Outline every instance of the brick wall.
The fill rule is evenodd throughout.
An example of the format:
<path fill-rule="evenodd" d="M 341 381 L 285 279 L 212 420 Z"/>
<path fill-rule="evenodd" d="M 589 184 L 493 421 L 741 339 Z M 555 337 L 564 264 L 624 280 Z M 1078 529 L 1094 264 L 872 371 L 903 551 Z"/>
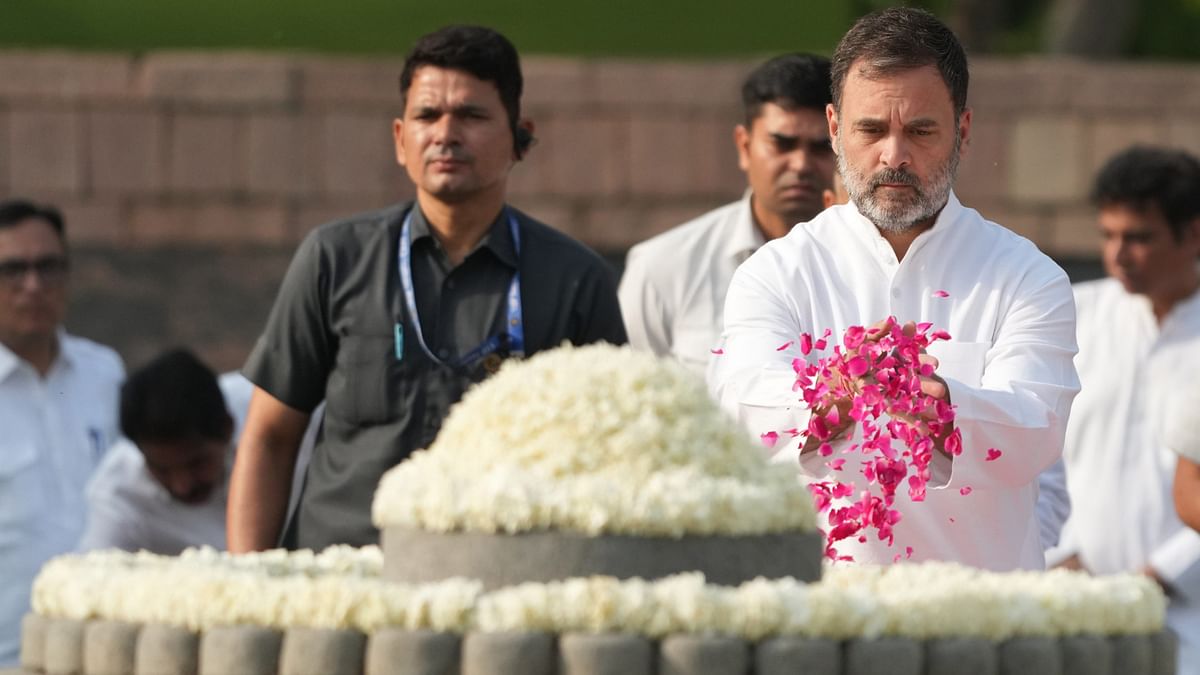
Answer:
<path fill-rule="evenodd" d="M 413 193 L 392 155 L 389 123 L 397 111 L 399 61 L 233 53 L 155 53 L 143 56 L 0 51 L 0 195 L 25 195 L 59 204 L 67 215 L 76 261 L 71 329 L 116 345 L 133 365 L 169 344 L 192 344 L 221 369 L 238 365 L 261 326 L 290 252 L 306 231 L 329 218 L 382 206 Z M 527 57 L 525 111 L 537 124 L 538 143 L 512 176 L 512 202 L 611 255 L 739 194 L 744 187 L 731 142 L 739 82 L 754 62 L 606 61 Z M 1102 64 L 1052 60 L 980 61 L 973 63 L 974 139 L 963 164 L 958 191 L 963 200 L 1062 258 L 1094 256 L 1096 241 L 1084 195 L 1096 168 L 1114 151 L 1139 141 L 1181 146 L 1200 154 L 1200 65 Z"/>

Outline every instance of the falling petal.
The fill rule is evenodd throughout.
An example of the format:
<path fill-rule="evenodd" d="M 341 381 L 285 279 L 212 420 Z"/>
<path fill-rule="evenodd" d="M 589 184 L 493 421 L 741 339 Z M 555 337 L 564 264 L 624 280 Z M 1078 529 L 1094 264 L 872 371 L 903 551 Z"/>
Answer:
<path fill-rule="evenodd" d="M 718 349 L 714 349 L 710 350 L 712 354 L 716 355 L 720 355 L 724 354 L 724 350 L 719 348 Z"/>
<path fill-rule="evenodd" d="M 772 448 L 777 444 L 779 437 L 778 433 L 773 431 L 760 434 L 760 439 L 763 445 L 768 448 Z"/>
<path fill-rule="evenodd" d="M 905 550 L 905 555 L 906 559 L 910 559 L 912 556 L 914 548 L 910 546 L 907 546 Z"/>
<path fill-rule="evenodd" d="M 933 293 L 933 297 L 938 298 L 945 298 L 949 297 L 949 293 L 943 290 L 938 290 Z"/>
<path fill-rule="evenodd" d="M 776 351 L 783 351 L 790 347 L 793 343 L 793 341 L 789 341 L 785 343 L 776 348 Z"/>
<path fill-rule="evenodd" d="M 848 373 L 853 377 L 860 377 L 868 371 L 869 367 L 869 361 L 865 358 L 860 356 L 852 359 L 847 363 Z"/>
<path fill-rule="evenodd" d="M 827 463 L 830 468 L 835 471 L 840 471 L 842 470 L 846 460 L 843 458 L 836 458 Z"/>
<path fill-rule="evenodd" d="M 800 342 L 799 347 L 802 353 L 807 356 L 812 351 L 813 345 L 812 337 L 806 333 L 800 336 Z"/>
<path fill-rule="evenodd" d="M 951 517 L 950 516 L 949 521 L 950 523 L 954 523 L 956 522 L 955 518 Z"/>
<path fill-rule="evenodd" d="M 999 458 L 1003 454 L 1000 450 L 995 448 L 991 448 L 987 450 L 987 457 L 985 461 L 993 461 Z"/>
<path fill-rule="evenodd" d="M 968 486 L 964 486 L 959 491 L 962 496 L 966 496 L 972 493 L 972 488 Z"/>
<path fill-rule="evenodd" d="M 827 443 L 822 443 L 819 448 L 818 451 L 821 456 L 826 457 L 830 456 L 833 451 L 831 444 Z"/>

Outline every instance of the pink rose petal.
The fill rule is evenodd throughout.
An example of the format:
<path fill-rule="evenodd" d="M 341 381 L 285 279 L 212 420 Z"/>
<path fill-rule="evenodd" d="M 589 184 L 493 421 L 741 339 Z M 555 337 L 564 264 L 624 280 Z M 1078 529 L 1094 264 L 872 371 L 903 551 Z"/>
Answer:
<path fill-rule="evenodd" d="M 778 433 L 773 431 L 767 432 L 760 435 L 760 439 L 763 445 L 768 448 L 772 448 L 777 444 L 779 437 Z"/>
<path fill-rule="evenodd" d="M 807 356 L 812 351 L 813 345 L 812 337 L 806 333 L 800 336 L 800 342 L 799 346 L 801 353 Z"/>
<path fill-rule="evenodd" d="M 965 486 L 960 489 L 960 495 L 965 496 L 971 494 L 972 488 L 968 486 Z"/>
<path fill-rule="evenodd" d="M 1002 455 L 1001 451 L 995 448 L 990 448 L 987 452 L 987 457 L 985 461 L 991 462 L 997 459 Z"/>
<path fill-rule="evenodd" d="M 933 297 L 938 298 L 945 298 L 949 297 L 949 293 L 943 290 L 938 290 L 933 293 Z"/>
<path fill-rule="evenodd" d="M 790 347 L 793 343 L 793 341 L 789 341 L 785 343 L 776 348 L 776 351 L 783 351 Z"/>
<path fill-rule="evenodd" d="M 712 354 L 716 355 L 720 355 L 724 354 L 724 350 L 717 348 L 719 349 L 714 349 L 710 350 Z"/>

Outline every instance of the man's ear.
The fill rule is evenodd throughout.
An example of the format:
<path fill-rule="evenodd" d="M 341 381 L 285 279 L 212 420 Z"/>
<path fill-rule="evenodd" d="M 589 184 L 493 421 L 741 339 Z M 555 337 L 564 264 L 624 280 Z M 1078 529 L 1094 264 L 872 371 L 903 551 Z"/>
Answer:
<path fill-rule="evenodd" d="M 744 172 L 749 171 L 750 163 L 750 152 L 749 147 L 751 136 L 751 132 L 744 124 L 738 124 L 734 129 L 733 138 L 738 156 L 738 161 L 740 169 Z"/>
<path fill-rule="evenodd" d="M 826 114 L 830 141 L 836 155 L 839 146 L 838 139 L 838 134 L 840 130 L 837 112 L 832 103 L 826 105 Z"/>
<path fill-rule="evenodd" d="M 404 149 L 403 132 L 403 127 L 404 121 L 400 118 L 393 119 L 393 128 L 394 148 L 397 162 L 401 167 L 406 165 Z"/>
<path fill-rule="evenodd" d="M 960 156 L 965 156 L 970 144 L 971 137 L 970 132 L 972 117 L 972 110 L 969 108 L 965 108 L 959 119 L 959 132 L 961 137 Z"/>
<path fill-rule="evenodd" d="M 535 125 L 531 119 L 526 118 L 522 118 L 518 123 L 515 130 L 514 147 L 514 158 L 519 161 L 523 159 L 529 150 L 535 144 L 536 139 L 534 135 Z"/>

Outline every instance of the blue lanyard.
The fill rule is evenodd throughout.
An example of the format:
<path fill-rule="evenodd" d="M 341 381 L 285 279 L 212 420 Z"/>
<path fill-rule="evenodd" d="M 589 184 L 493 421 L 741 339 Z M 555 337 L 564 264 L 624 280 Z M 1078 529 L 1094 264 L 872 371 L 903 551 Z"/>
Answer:
<path fill-rule="evenodd" d="M 524 337 L 520 287 L 519 267 L 514 273 L 507 291 L 505 332 L 500 335 L 494 335 L 466 354 L 452 361 L 446 361 L 437 357 L 429 348 L 424 338 L 420 320 L 416 305 L 411 266 L 411 229 L 412 209 L 405 218 L 400 236 L 398 255 L 399 274 L 409 317 L 413 325 L 419 345 L 429 359 L 440 365 L 452 368 L 460 368 L 477 362 L 506 346 L 511 356 L 524 357 Z M 520 239 L 517 221 L 511 210 L 506 209 L 513 245 L 519 261 L 520 253 Z M 395 327 L 396 357 L 403 358 L 403 324 L 397 323 Z"/>

